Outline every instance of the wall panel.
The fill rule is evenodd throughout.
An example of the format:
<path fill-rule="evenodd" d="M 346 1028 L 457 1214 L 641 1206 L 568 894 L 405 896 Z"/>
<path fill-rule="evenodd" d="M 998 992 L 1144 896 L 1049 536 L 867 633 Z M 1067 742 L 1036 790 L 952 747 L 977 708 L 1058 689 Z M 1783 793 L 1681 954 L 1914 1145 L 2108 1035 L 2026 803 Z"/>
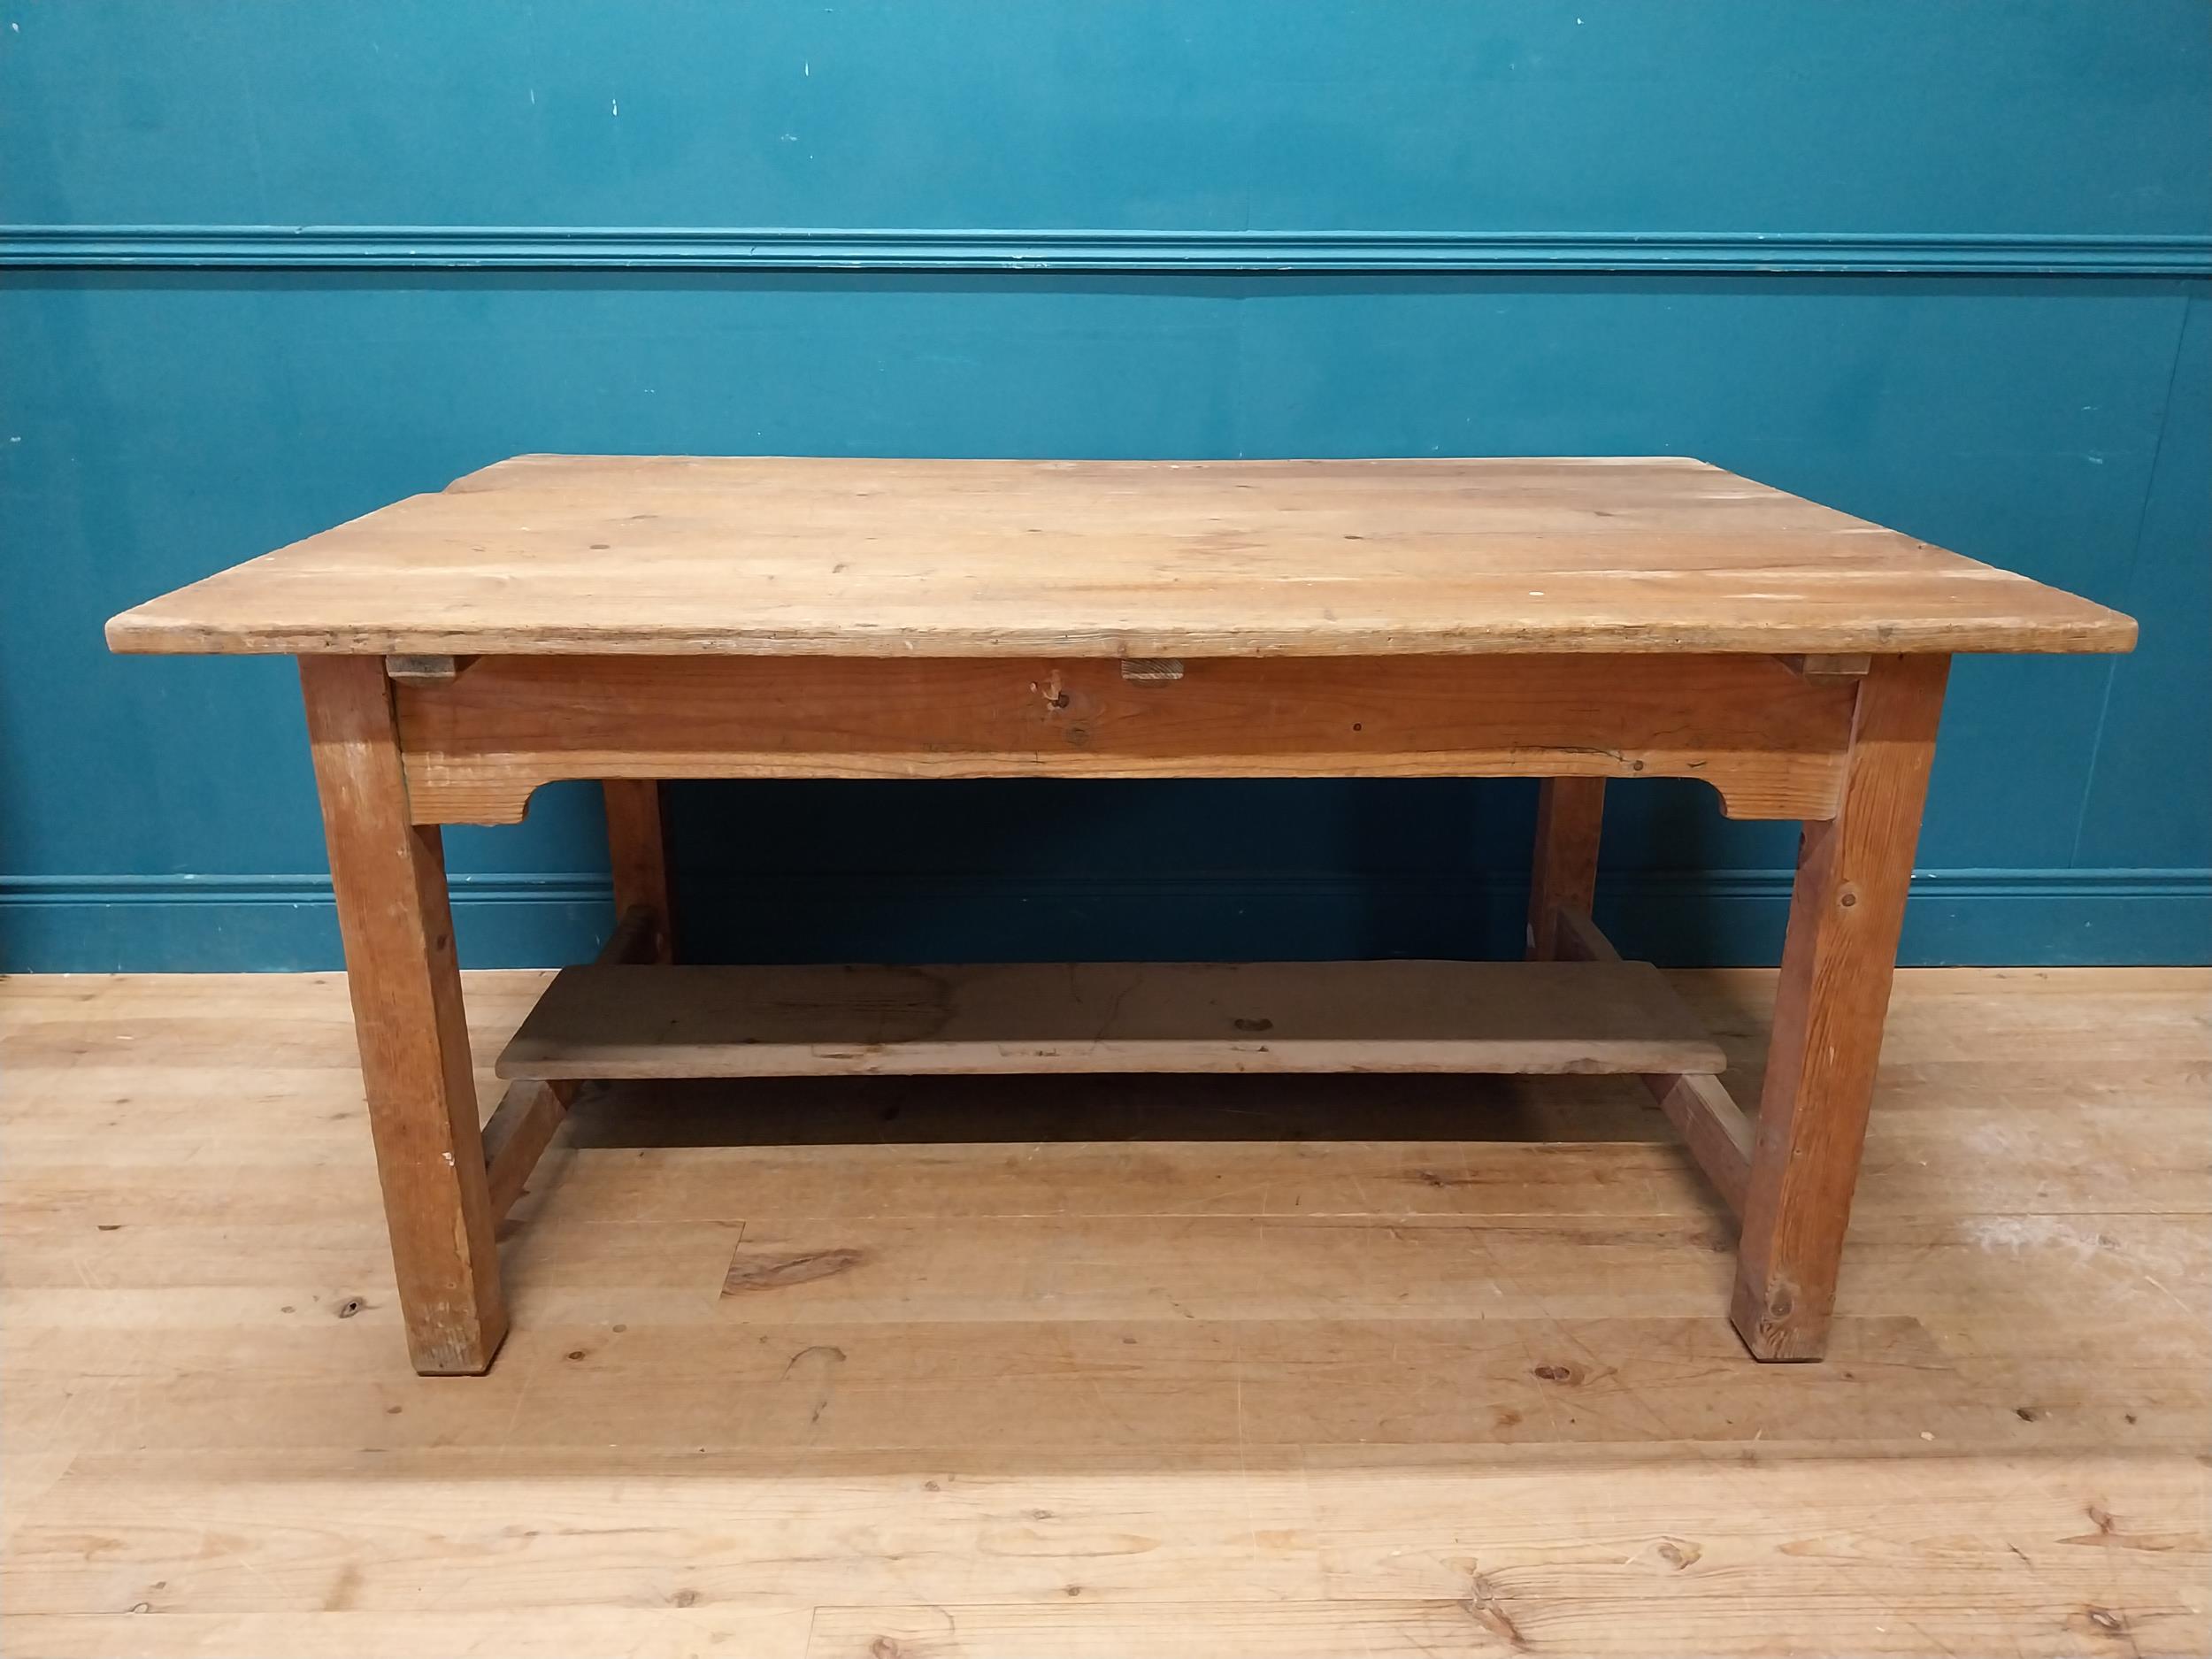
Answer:
<path fill-rule="evenodd" d="M 1956 673 L 1906 949 L 1913 960 L 2156 961 L 2202 956 L 2212 941 L 2212 768 L 2202 764 L 2212 629 L 2212 47 L 2196 0 L 1981 7 L 1571 4 L 810 5 L 105 4 L 18 7 L 0 48 L 0 961 L 17 967 L 293 967 L 335 961 L 295 683 L 288 663 L 110 658 L 100 621 L 151 593 L 518 450 L 1118 456 L 1687 452 L 2139 611 L 2145 638 L 2131 659 L 1968 661 Z M 1512 949 L 1530 795 L 1514 784 L 734 785 L 680 790 L 676 829 L 693 944 L 728 956 L 1447 954 Z M 1704 791 L 1655 783 L 1617 789 L 1605 856 L 1623 942 L 1677 960 L 1770 960 L 1787 888 L 1787 833 L 1723 822 Z M 558 960 L 595 928 L 603 879 L 590 792 L 556 788 L 519 831 L 453 835 L 464 949 L 477 962 Z"/>

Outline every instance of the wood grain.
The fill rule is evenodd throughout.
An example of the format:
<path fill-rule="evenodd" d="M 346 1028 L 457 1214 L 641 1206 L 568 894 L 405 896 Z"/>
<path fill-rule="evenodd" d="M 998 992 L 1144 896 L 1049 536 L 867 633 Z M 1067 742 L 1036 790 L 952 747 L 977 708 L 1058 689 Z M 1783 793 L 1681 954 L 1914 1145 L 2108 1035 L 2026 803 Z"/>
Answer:
<path fill-rule="evenodd" d="M 1732 1317 L 1755 1356 L 1771 1360 L 1818 1358 L 1822 1353 L 1876 1078 L 1887 1005 L 1948 668 L 1947 657 L 1878 657 L 1859 689 L 1843 802 L 1836 818 L 1804 826 L 1743 1213 L 1744 1224 Z"/>
<path fill-rule="evenodd" d="M 2108 609 L 1698 462 L 1679 457 L 1125 462 L 528 456 L 469 475 L 442 493 L 413 496 L 126 612 L 108 626 L 117 650 L 457 655 L 468 653 L 1178 657 L 1525 652 L 1790 653 L 2126 650 L 2134 624 Z"/>
<path fill-rule="evenodd" d="M 2205 1449 L 2212 1432 L 2212 976 L 2200 970 L 1900 973 L 1828 1364 L 1755 1367 L 1723 1319 L 1731 1226 L 1642 1090 L 1624 1079 L 1357 1077 L 828 1079 L 590 1090 L 549 1153 L 506 1254 L 518 1328 L 490 1375 L 459 1386 L 411 1372 L 370 1160 L 344 983 L 337 974 L 21 978 L 0 983 L 0 1651 L 74 1658 L 683 1655 L 1512 1655 L 1501 1619 L 1534 1652 L 1610 1655 L 2200 1655 L 2212 1649 Z M 1750 971 L 1670 975 L 1744 1071 L 1756 1071 L 1774 975 Z M 849 1271 L 726 1299 L 718 1291 L 735 1251 L 862 1251 Z M 467 973 L 473 1049 L 488 1066 L 546 976 Z"/>
<path fill-rule="evenodd" d="M 1325 659 L 1194 660 L 1174 682 L 1128 681 L 1108 662 L 596 657 L 490 659 L 448 686 L 401 687 L 398 700 L 413 810 L 424 822 L 517 822 L 537 786 L 565 777 L 1472 776 L 1693 777 L 1714 786 L 1732 817 L 1825 817 L 1834 810 L 1852 705 L 1850 687 L 1810 686 L 1769 657 Z"/>
<path fill-rule="evenodd" d="M 475 1374 L 489 1367 L 507 1325 L 449 910 L 440 831 L 411 823 L 388 685 L 379 660 L 354 657 L 301 660 L 310 742 L 320 795 L 364 1082 L 411 1352 L 423 1373 Z"/>
<path fill-rule="evenodd" d="M 1606 1072 L 1718 1070 L 1724 1057 L 1649 964 L 1381 962 L 1248 964 L 1041 964 L 941 966 L 581 967 L 563 970 L 496 1064 L 506 1078 L 741 1077 L 860 1073 L 1206 1071 Z"/>

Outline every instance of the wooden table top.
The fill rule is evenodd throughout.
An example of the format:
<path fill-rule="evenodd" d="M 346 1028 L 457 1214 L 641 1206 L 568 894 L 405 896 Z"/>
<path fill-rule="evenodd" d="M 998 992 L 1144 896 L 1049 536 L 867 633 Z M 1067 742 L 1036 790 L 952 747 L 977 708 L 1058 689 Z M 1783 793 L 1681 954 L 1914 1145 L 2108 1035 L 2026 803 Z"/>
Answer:
<path fill-rule="evenodd" d="M 1509 652 L 1778 652 L 2122 651 L 2134 641 L 2133 621 L 2100 605 L 1688 458 L 1099 462 L 523 456 L 483 469 L 141 605 L 109 623 L 112 649 L 143 652 L 465 654 L 737 654 L 1181 657 Z"/>

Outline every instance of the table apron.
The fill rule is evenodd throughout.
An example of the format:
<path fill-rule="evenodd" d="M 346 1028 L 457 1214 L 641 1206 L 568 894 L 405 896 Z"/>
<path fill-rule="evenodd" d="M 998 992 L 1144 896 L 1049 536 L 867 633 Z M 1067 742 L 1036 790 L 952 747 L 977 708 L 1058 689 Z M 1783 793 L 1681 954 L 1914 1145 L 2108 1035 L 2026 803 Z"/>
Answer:
<path fill-rule="evenodd" d="M 485 657 L 450 678 L 399 681 L 393 687 L 411 811 L 418 824 L 519 822 L 537 787 L 568 779 L 1440 776 L 1681 777 L 1709 782 L 1734 818 L 1824 819 L 1836 812 L 1858 682 L 1799 672 L 1770 656 L 1632 654 L 1191 659 L 1174 675 L 1150 663 L 1134 675 L 1116 659 L 887 658 L 696 657 Z"/>

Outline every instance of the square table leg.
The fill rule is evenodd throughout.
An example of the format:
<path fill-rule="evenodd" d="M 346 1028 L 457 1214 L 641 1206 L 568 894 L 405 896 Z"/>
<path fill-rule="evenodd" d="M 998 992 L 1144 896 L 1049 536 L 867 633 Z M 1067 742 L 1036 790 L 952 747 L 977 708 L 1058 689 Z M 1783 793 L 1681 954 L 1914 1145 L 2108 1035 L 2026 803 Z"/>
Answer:
<path fill-rule="evenodd" d="M 1745 1203 L 1732 1320 L 1754 1356 L 1763 1360 L 1816 1360 L 1824 1351 L 1839 1265 L 1863 1141 L 1947 670 L 1942 655 L 1876 657 L 1858 693 L 1839 810 L 1833 818 L 1804 825 Z"/>
<path fill-rule="evenodd" d="M 602 781 L 617 922 L 620 924 L 635 910 L 642 909 L 651 917 L 652 940 L 647 960 L 666 963 L 674 960 L 674 933 L 660 783 L 651 779 L 611 779 Z"/>
<path fill-rule="evenodd" d="M 1543 780 L 1540 793 L 1530 893 L 1527 950 L 1529 960 L 1554 960 L 1559 958 L 1558 917 L 1562 909 L 1587 916 L 1593 911 L 1606 781 L 1603 778 L 1561 777 Z"/>
<path fill-rule="evenodd" d="M 411 823 L 390 690 L 381 657 L 302 657 L 300 665 L 367 1102 L 405 1326 L 415 1370 L 425 1374 L 474 1374 L 487 1371 L 507 1331 L 508 1316 L 498 1271 L 495 1230 L 439 829 Z"/>

